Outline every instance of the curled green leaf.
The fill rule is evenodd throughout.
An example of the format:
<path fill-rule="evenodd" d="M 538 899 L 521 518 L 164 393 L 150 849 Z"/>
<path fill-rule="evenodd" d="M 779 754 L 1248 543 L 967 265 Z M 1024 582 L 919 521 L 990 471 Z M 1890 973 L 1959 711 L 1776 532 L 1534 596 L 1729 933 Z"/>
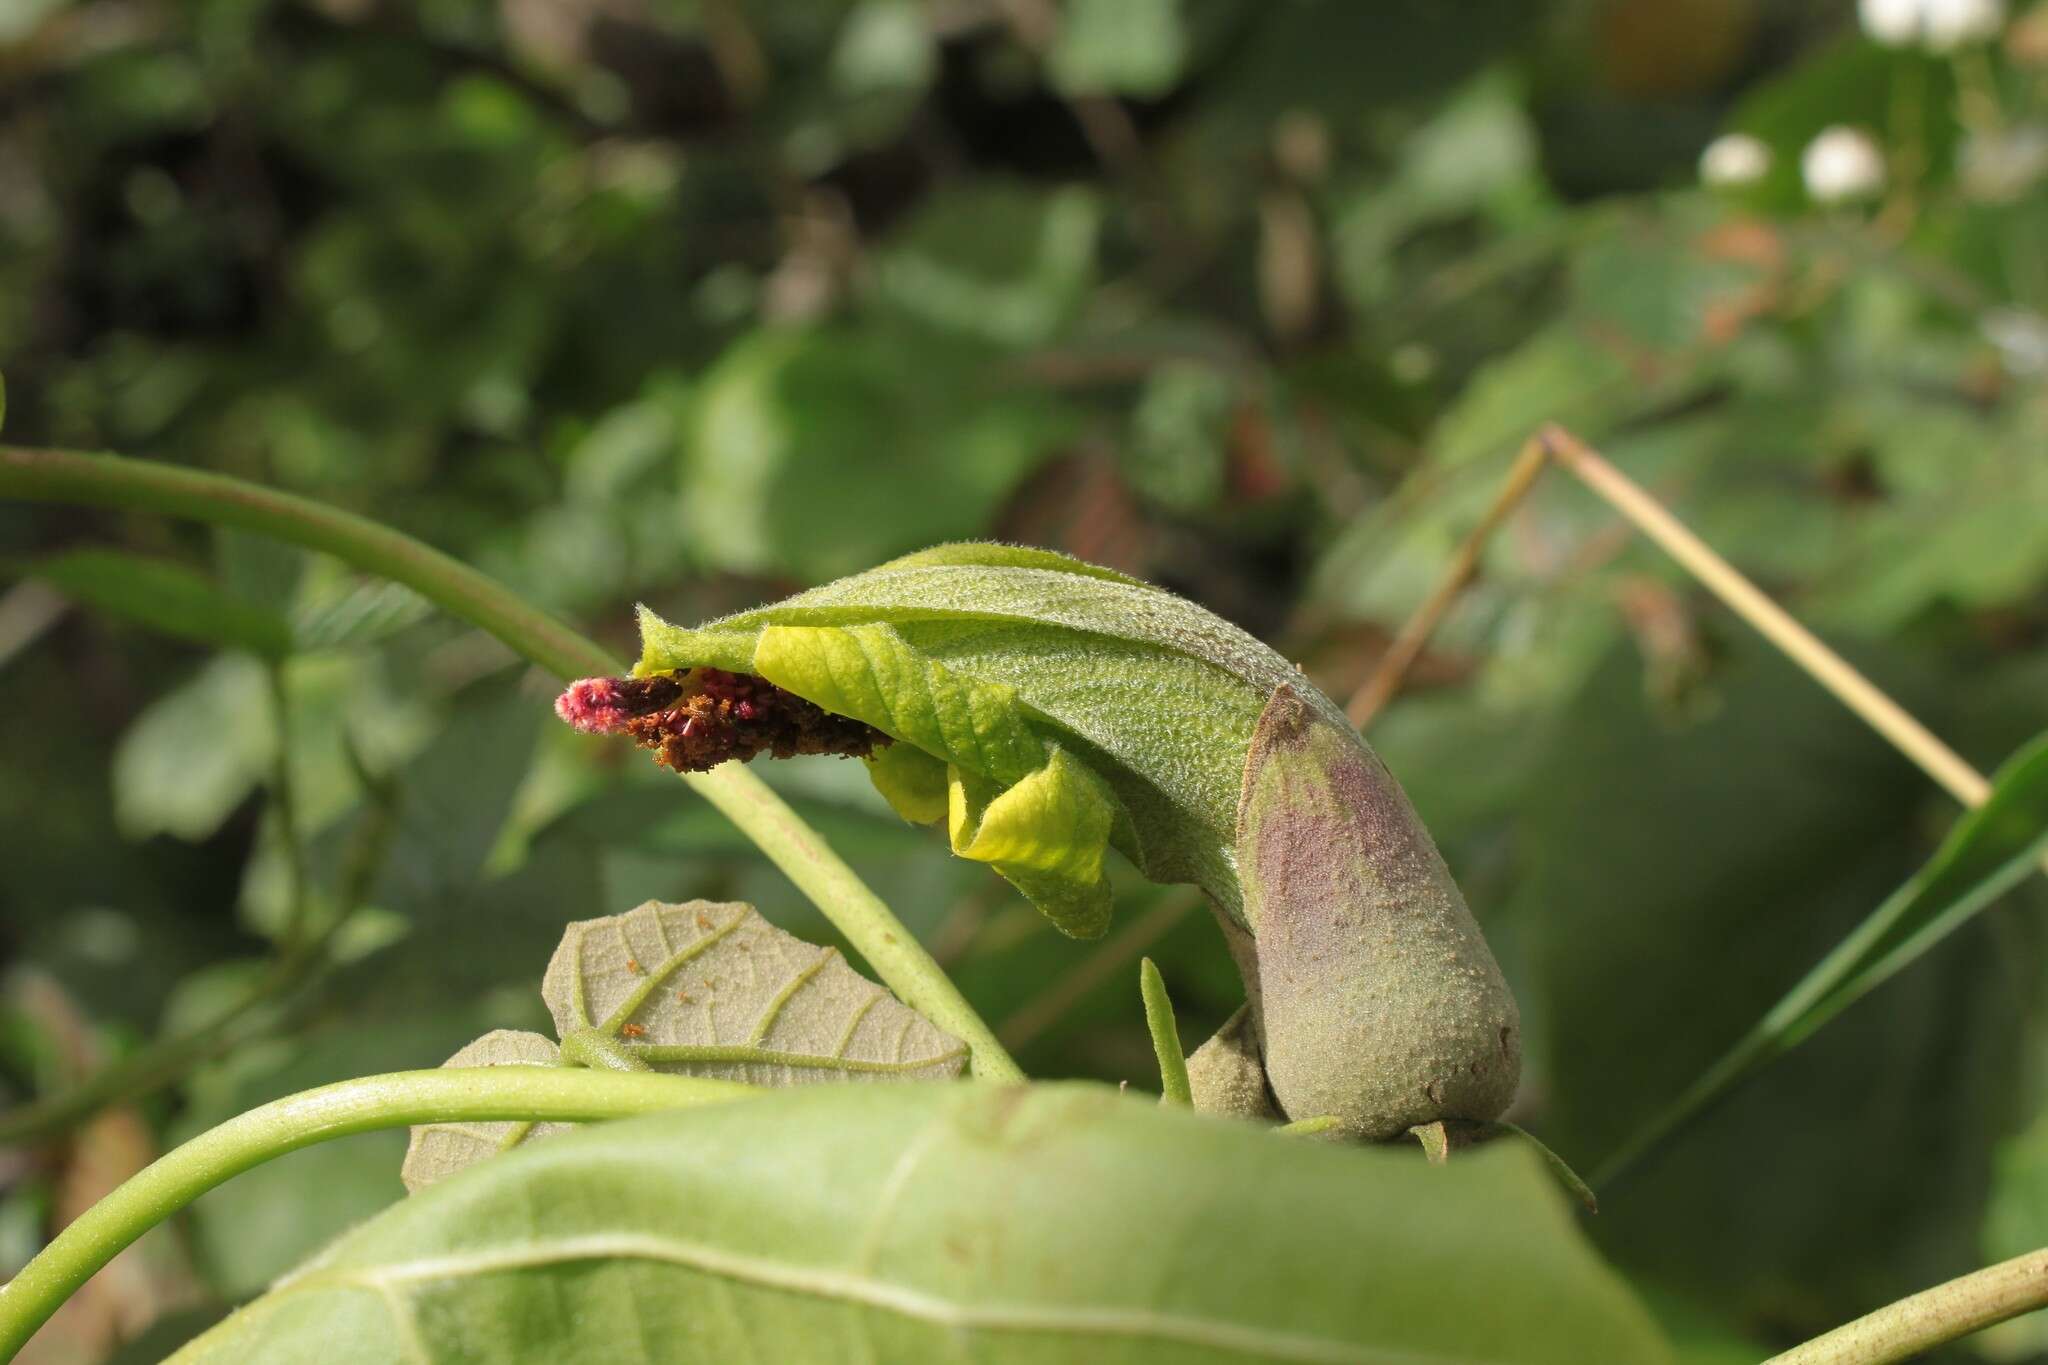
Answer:
<path fill-rule="evenodd" d="M 630 735 L 680 769 L 756 754 L 832 753 L 863 758 L 880 793 L 910 821 L 945 821 L 954 852 L 990 864 L 1070 935 L 1094 938 L 1106 929 L 1112 907 L 1104 856 L 1114 847 L 1155 883 L 1194 883 L 1212 899 L 1245 977 L 1258 1084 L 1233 1078 L 1234 1108 L 1270 1092 L 1288 1118 L 1334 1115 L 1351 1137 L 1387 1138 L 1438 1118 L 1492 1119 L 1508 1105 L 1520 1072 L 1520 1024 L 1513 999 L 1442 860 L 1396 782 L 1331 702 L 1275 651 L 1204 609 L 1154 586 L 1044 550 L 957 544 L 918 553 L 762 608 L 684 629 L 642 610 L 642 656 L 631 678 L 579 682 L 557 708 L 582 729 Z"/>

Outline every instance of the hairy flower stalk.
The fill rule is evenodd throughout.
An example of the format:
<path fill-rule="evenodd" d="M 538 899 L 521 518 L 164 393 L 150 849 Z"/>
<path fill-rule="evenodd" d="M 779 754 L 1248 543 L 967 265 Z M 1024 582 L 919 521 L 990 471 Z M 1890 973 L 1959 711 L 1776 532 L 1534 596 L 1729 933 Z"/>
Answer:
<path fill-rule="evenodd" d="M 1489 1120 L 1507 1108 L 1520 1074 L 1520 1020 L 1511 993 L 1435 847 L 1394 778 L 1332 704 L 1280 655 L 1206 610 L 1146 583 L 1051 552 L 994 545 L 947 545 L 755 610 L 684 630 L 642 611 L 643 653 L 632 678 L 586 680 L 563 695 L 557 711 L 582 730 L 630 734 L 672 767 L 692 768 L 763 752 L 860 754 L 881 794 L 909 821 L 945 824 L 955 853 L 990 864 L 1071 936 L 1094 937 L 1106 930 L 1112 901 L 1104 861 L 1114 847 L 1153 882 L 1197 884 L 1211 899 L 1247 983 L 1247 1010 L 1210 1047 L 1230 1051 L 1230 1066 L 1198 1052 L 1188 1060 L 1198 1107 L 1255 1110 L 1260 1078 L 1288 1120 L 1331 1117 L 1351 1136 L 1381 1139 L 1442 1118 Z"/>

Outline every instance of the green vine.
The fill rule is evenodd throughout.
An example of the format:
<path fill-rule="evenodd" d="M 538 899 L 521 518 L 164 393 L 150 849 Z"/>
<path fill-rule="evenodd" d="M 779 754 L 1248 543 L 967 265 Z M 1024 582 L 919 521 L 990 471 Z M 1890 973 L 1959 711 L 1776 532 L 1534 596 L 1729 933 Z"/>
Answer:
<path fill-rule="evenodd" d="M 130 1243 L 202 1194 L 254 1166 L 309 1145 L 357 1133 L 429 1122 L 508 1120 L 591 1121 L 743 1099 L 751 1089 L 736 1083 L 649 1073 L 505 1066 L 403 1072 L 353 1079 L 288 1096 L 235 1117 L 164 1155 L 76 1218 L 0 1290 L 0 1361 L 8 1361 L 66 1299 Z"/>

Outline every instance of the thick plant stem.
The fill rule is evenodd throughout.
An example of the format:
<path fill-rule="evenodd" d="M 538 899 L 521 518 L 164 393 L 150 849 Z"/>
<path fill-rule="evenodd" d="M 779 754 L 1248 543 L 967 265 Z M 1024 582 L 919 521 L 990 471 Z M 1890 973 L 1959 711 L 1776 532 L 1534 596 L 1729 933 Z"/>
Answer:
<path fill-rule="evenodd" d="M 1770 1359 L 1765 1365 L 1883 1365 L 1907 1360 L 1921 1353 L 2019 1315 L 2048 1307 L 2048 1249 L 2043 1249 L 1979 1270 L 1896 1302 Z"/>
<path fill-rule="evenodd" d="M 153 1162 L 66 1227 L 0 1291 L 0 1362 L 9 1361 L 66 1298 L 124 1248 L 200 1195 L 255 1165 L 309 1145 L 352 1134 L 430 1122 L 513 1120 L 593 1121 L 737 1100 L 753 1092 L 744 1085 L 698 1078 L 524 1066 L 500 1066 L 391 1073 L 342 1082 L 279 1099 L 221 1124 Z"/>
<path fill-rule="evenodd" d="M 250 530 L 327 554 L 411 588 L 448 612 L 483 629 L 535 664 L 565 679 L 620 673 L 624 668 L 604 648 L 529 605 L 494 579 L 389 527 L 297 496 L 209 473 L 115 456 L 0 446 L 0 497 L 142 509 Z M 1014 1061 L 946 974 L 859 876 L 759 778 L 734 763 L 684 777 L 687 783 L 743 831 L 821 910 L 903 1001 L 970 1046 L 974 1074 L 999 1081 L 1024 1079 Z"/>

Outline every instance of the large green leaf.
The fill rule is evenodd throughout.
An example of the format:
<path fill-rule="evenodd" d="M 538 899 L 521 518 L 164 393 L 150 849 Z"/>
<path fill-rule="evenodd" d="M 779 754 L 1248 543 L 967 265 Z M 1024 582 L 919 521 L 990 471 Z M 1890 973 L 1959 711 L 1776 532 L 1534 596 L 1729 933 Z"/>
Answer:
<path fill-rule="evenodd" d="M 1264 1360 L 1424 1365 L 1454 1362 L 1668 1362 L 1669 1353 L 1645 1313 L 1588 1250 L 1534 1158 L 1505 1144 L 1431 1169 L 1412 1153 L 1293 1142 L 1245 1124 L 1169 1110 L 1095 1085 L 1018 1088 L 903 1086 L 809 1088 L 712 1110 L 602 1126 L 519 1151 L 451 1178 L 361 1228 L 181 1353 L 182 1362 L 531 1361 L 654 1359 L 673 1361 L 1226 1362 Z"/>

